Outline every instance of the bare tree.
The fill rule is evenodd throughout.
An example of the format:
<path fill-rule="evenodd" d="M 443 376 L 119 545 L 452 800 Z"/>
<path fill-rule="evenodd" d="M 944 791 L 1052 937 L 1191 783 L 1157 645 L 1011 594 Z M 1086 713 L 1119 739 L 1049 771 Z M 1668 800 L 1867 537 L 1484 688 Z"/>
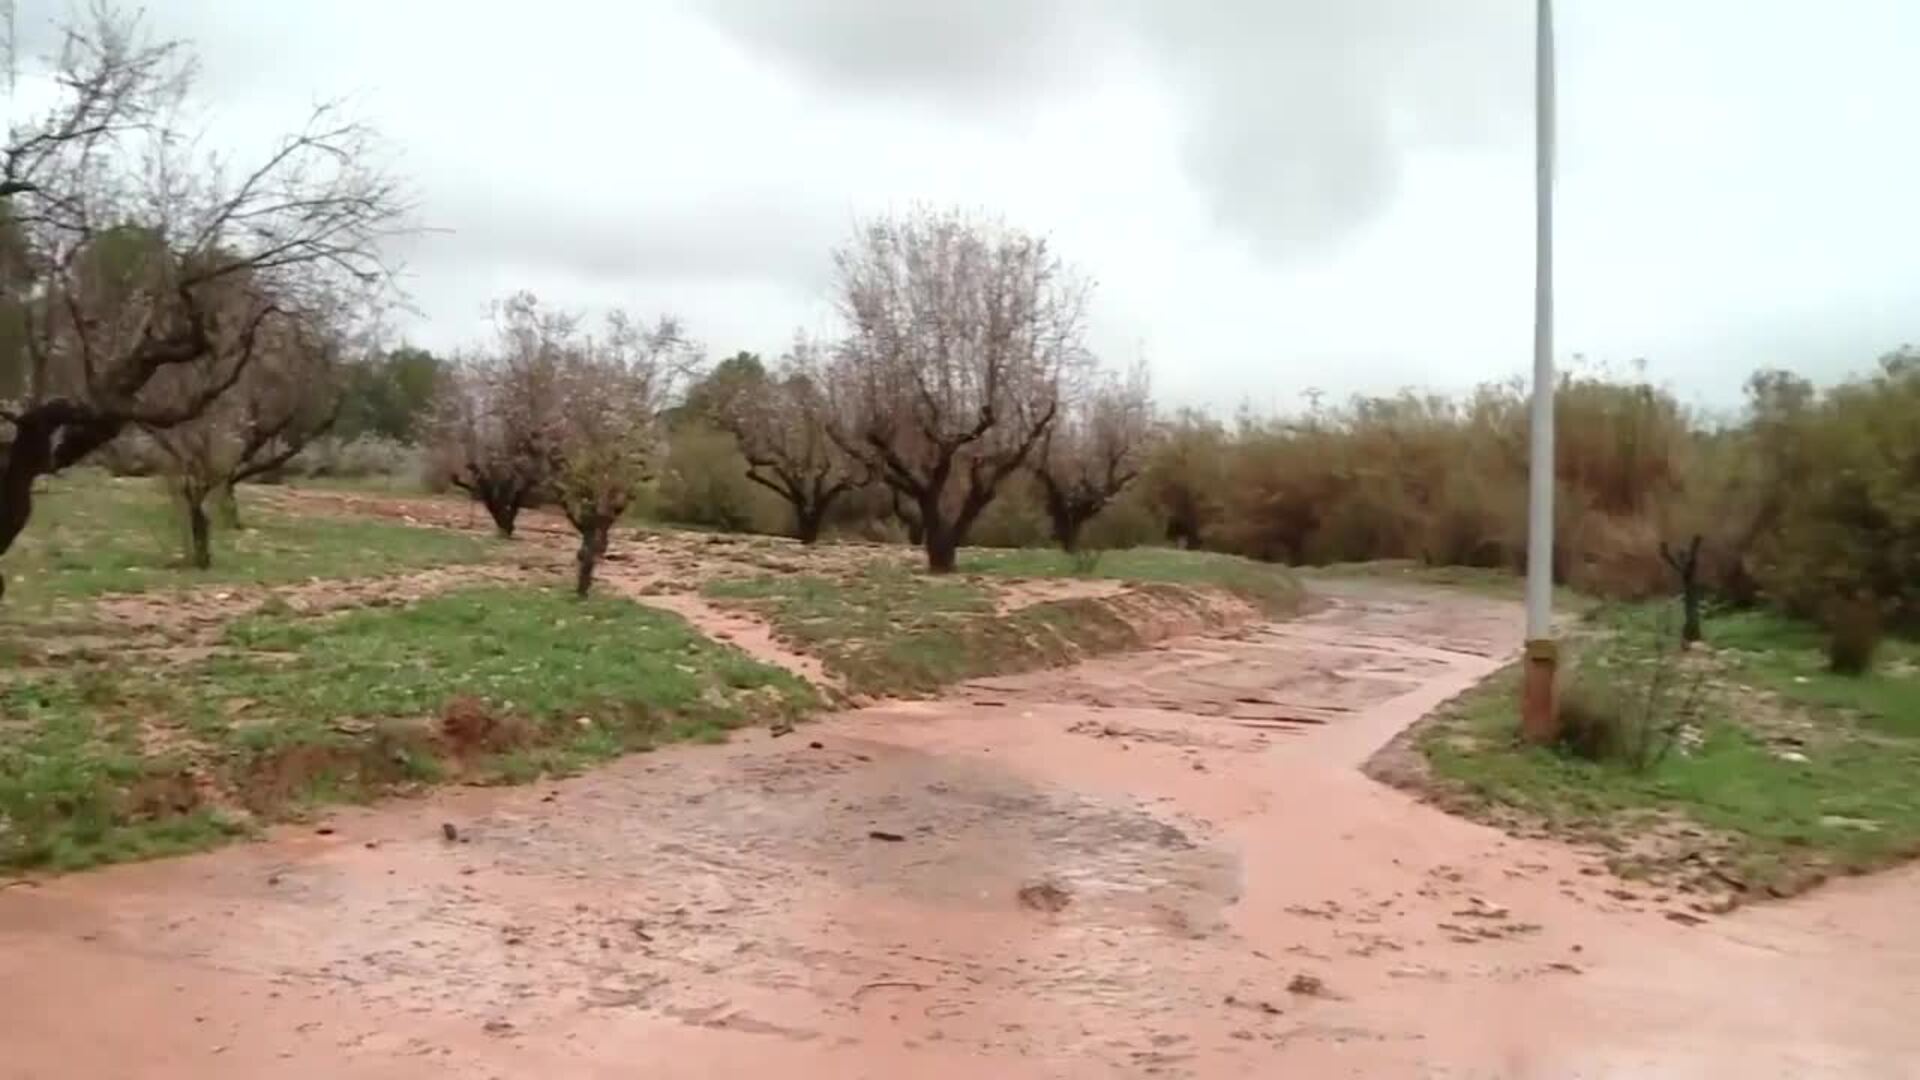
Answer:
<path fill-rule="evenodd" d="M 566 350 L 576 345 L 577 317 L 543 309 L 535 297 L 523 292 L 495 305 L 496 343 L 491 349 L 454 356 L 436 397 L 430 422 L 429 465 L 439 479 L 463 491 L 486 508 L 501 538 L 511 538 L 519 512 L 549 494 L 556 460 L 557 411 L 561 402 L 561 371 Z"/>
<path fill-rule="evenodd" d="M 748 465 L 746 478 L 780 496 L 792 508 L 794 536 L 804 544 L 816 543 L 829 510 L 838 499 L 866 482 L 865 470 L 836 443 L 829 434 L 834 398 L 818 382 L 817 346 L 802 337 L 774 374 L 736 378 L 720 389 L 714 407 L 715 421 L 734 437 Z"/>
<path fill-rule="evenodd" d="M 1137 366 L 1123 378 L 1104 372 L 1094 373 L 1086 385 L 1071 396 L 1053 426 L 1047 431 L 1030 465 L 1040 488 L 1055 540 L 1067 552 L 1076 552 L 1083 527 L 1139 476 L 1144 464 L 1153 423 L 1148 376 L 1144 366 Z"/>
<path fill-rule="evenodd" d="M 1045 241 L 999 224 L 956 213 L 921 212 L 871 223 L 835 255 L 840 311 L 849 329 L 822 383 L 848 399 L 849 409 L 829 429 L 837 443 L 915 507 L 930 572 L 950 572 L 971 525 L 1037 445 L 1055 419 L 1063 376 L 1086 359 L 1082 341 L 1086 287 L 1054 256 Z"/>
<path fill-rule="evenodd" d="M 197 416 L 180 424 L 146 429 L 165 460 L 186 519 L 189 561 L 198 569 L 211 566 L 211 529 L 205 503 L 211 494 L 230 498 L 234 486 L 279 469 L 333 425 L 343 401 L 338 380 L 342 345 L 340 328 L 279 319 L 269 324 L 251 346 L 256 354 L 234 385 Z M 218 365 L 187 365 L 159 372 L 147 395 L 162 405 L 194 400 L 206 392 L 206 379 L 217 377 Z M 234 342 L 219 341 L 215 352 L 238 347 Z"/>
<path fill-rule="evenodd" d="M 9 129 L 0 159 L 0 210 L 21 252 L 7 261 L 0 297 L 19 325 L 25 372 L 17 393 L 0 403 L 0 554 L 8 549 L 31 519 L 33 481 L 82 460 L 133 424 L 159 430 L 193 420 L 238 383 L 276 320 L 301 317 L 345 291 L 390 289 L 393 278 L 379 242 L 404 228 L 409 207 L 393 180 L 380 170 L 372 133 L 326 105 L 249 170 L 201 155 L 176 118 L 194 64 L 178 43 L 153 43 L 136 19 L 102 6 L 67 30 L 52 72 L 57 98 L 41 118 Z M 160 371 L 191 366 L 206 369 L 196 391 L 162 400 L 148 390 Z"/>
<path fill-rule="evenodd" d="M 577 559 L 576 595 L 587 597 L 598 560 L 608 551 L 612 527 L 652 478 L 660 446 L 660 413 L 697 361 L 675 320 L 664 317 L 649 327 L 617 311 L 608 318 L 602 337 L 568 343 L 560 351 L 558 406 L 554 414 L 554 495 L 581 539 Z"/>

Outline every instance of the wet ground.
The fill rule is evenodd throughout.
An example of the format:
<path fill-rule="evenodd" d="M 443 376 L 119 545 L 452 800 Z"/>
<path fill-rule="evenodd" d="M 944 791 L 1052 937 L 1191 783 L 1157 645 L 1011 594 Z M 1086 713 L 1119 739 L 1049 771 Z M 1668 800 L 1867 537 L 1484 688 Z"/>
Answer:
<path fill-rule="evenodd" d="M 1920 1075 L 1920 874 L 1906 870 L 1701 922 L 1651 891 L 1606 877 L 1589 857 L 1448 817 L 1361 776 L 1359 764 L 1409 722 L 1494 668 L 1517 647 L 1517 610 L 1464 596 L 1352 588 L 1303 619 L 1033 675 L 968 684 L 943 701 L 875 706 L 772 736 L 631 758 L 573 780 L 515 789 L 457 791 L 350 812 L 223 852 L 0 888 L 0 1077 L 1110 1077 L 1771 1077 Z"/>

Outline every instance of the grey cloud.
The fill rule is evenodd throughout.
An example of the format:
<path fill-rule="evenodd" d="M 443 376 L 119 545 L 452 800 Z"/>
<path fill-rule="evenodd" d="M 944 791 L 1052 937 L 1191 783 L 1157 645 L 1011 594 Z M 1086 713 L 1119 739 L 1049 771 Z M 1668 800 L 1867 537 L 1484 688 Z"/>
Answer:
<path fill-rule="evenodd" d="M 1290 260 L 1336 240 L 1380 212 L 1396 192 L 1404 156 L 1418 148 L 1523 139 L 1529 102 L 1530 6 L 1510 0 L 1261 0 L 1181 4 L 1136 0 L 1099 4 L 1070 0 L 993 0 L 984 3 L 925 5 L 876 0 L 707 0 L 704 9 L 740 41 L 791 64 L 826 86 L 926 97 L 958 110 L 1048 92 L 1090 66 L 1088 51 L 1124 47 L 1145 61 L 1176 91 L 1183 106 L 1187 168 L 1223 225 L 1240 233 L 1263 255 Z"/>
<path fill-rule="evenodd" d="M 708 0 L 700 6 L 732 35 L 791 64 L 824 83 L 843 89 L 924 95 L 949 102 L 977 104 L 1046 83 L 1062 68 L 1061 57 L 1048 47 L 1072 32 L 1067 0 L 971 0 L 967 2 L 916 3 L 897 0 Z"/>
<path fill-rule="evenodd" d="M 475 200 L 470 191 L 449 190 L 432 199 L 434 234 L 424 238 L 411 262 L 419 269 L 434 263 L 509 263 L 584 277 L 621 281 L 762 280 L 801 290 L 822 286 L 830 269 L 830 247 L 841 239 L 854 218 L 826 204 L 798 202 L 774 192 L 738 192 L 679 202 L 621 208 L 607 200 L 587 204 L 556 199 L 534 213 L 519 205 L 504 214 L 499 204 Z"/>

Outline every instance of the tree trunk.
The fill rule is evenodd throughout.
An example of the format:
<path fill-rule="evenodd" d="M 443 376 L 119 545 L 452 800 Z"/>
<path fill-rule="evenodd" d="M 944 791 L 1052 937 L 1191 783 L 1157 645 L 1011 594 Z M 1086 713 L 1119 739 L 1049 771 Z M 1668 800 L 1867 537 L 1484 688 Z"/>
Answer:
<path fill-rule="evenodd" d="M 1053 535 L 1063 552 L 1070 554 L 1076 553 L 1079 549 L 1080 536 L 1087 519 L 1070 512 L 1053 515 Z"/>
<path fill-rule="evenodd" d="M 1703 538 L 1695 533 L 1683 553 L 1677 552 L 1662 540 L 1659 550 L 1662 558 L 1675 573 L 1680 585 L 1683 608 L 1683 624 L 1681 632 L 1682 647 L 1686 648 L 1703 639 L 1701 611 L 1703 592 L 1699 579 L 1700 554 Z"/>
<path fill-rule="evenodd" d="M 581 528 L 581 541 L 576 557 L 577 564 L 576 597 L 583 600 L 588 596 L 592 585 L 594 571 L 599 559 L 607 550 L 610 538 L 610 525 L 597 522 L 589 522 Z"/>
<path fill-rule="evenodd" d="M 514 534 L 515 521 L 520 508 L 517 500 L 491 495 L 482 501 L 495 524 L 498 536 L 503 539 L 511 539 Z"/>
<path fill-rule="evenodd" d="M 0 556 L 6 553 L 24 530 L 31 516 L 33 482 L 39 477 L 77 463 L 116 437 L 126 425 L 123 421 L 101 415 L 67 401 L 52 401 L 28 410 L 13 420 L 11 441 L 0 445 Z M 0 575 L 0 597 L 5 596 L 4 577 Z"/>
<path fill-rule="evenodd" d="M 188 488 L 183 491 L 182 497 L 186 507 L 189 530 L 189 553 L 190 563 L 194 568 L 204 570 L 210 568 L 212 560 L 210 542 L 211 523 L 205 508 L 206 493 Z"/>
<path fill-rule="evenodd" d="M 1703 637 L 1701 610 L 1702 604 L 1702 591 L 1695 575 L 1689 574 L 1683 585 L 1682 593 L 1684 616 L 1682 634 L 1683 645 L 1689 645 L 1701 641 Z"/>
<path fill-rule="evenodd" d="M 16 475 L 10 460 L 0 460 L 0 554 L 4 554 L 23 531 L 30 517 L 33 477 L 23 469 Z M 5 577 L 0 574 L 0 599 L 5 596 Z"/>
<path fill-rule="evenodd" d="M 909 544 L 921 547 L 925 538 L 925 521 L 916 513 L 908 509 L 907 504 L 903 503 L 900 495 L 896 488 L 891 495 L 892 515 L 904 526 Z"/>
<path fill-rule="evenodd" d="M 929 572 L 933 574 L 946 574 L 954 572 L 957 567 L 957 553 L 960 541 L 957 531 L 947 524 L 936 520 L 925 525 L 923 546 L 927 556 Z"/>
<path fill-rule="evenodd" d="M 826 506 L 822 504 L 808 505 L 804 503 L 795 503 L 794 537 L 804 545 L 812 545 L 816 543 L 822 530 L 826 513 Z"/>

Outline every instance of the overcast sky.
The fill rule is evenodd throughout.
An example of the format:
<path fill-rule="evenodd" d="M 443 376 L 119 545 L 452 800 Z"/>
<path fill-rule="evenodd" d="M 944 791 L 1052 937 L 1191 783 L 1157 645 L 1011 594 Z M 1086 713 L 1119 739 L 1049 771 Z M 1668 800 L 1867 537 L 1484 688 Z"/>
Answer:
<path fill-rule="evenodd" d="M 858 218 L 923 202 L 981 207 L 1042 234 L 1097 281 L 1093 343 L 1117 363 L 1145 355 L 1164 401 L 1213 407 L 1294 408 L 1309 387 L 1340 395 L 1412 385 L 1450 389 L 1527 370 L 1531 337 L 1531 0 L 544 0 L 167 0 L 147 5 L 154 32 L 196 42 L 213 139 L 245 150 L 297 125 L 313 100 L 345 96 L 395 144 L 434 232 L 409 245 L 407 286 L 421 314 L 403 327 L 414 342 L 445 349 L 483 334 L 488 301 L 523 287 L 561 305 L 678 312 L 715 356 L 744 348 L 777 355 L 796 327 L 829 328 L 828 252 Z M 1698 403 L 1730 405 L 1749 370 L 1771 364 L 1831 379 L 1920 334 L 1920 160 L 1913 58 L 1920 53 L 1920 4 L 1910 0 L 1561 0 L 1560 350 L 1619 363 L 1646 357 L 1650 374 Z M 68 6 L 56 0 L 16 0 L 24 68 Z"/>

